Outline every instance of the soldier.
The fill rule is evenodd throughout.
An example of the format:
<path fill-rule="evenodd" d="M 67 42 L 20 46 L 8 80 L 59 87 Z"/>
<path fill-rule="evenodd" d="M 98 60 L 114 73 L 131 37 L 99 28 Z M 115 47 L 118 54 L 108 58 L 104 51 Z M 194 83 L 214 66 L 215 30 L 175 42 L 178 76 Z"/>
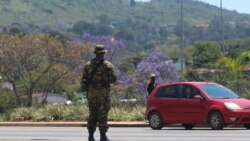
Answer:
<path fill-rule="evenodd" d="M 108 119 L 108 113 L 110 109 L 110 98 L 109 94 L 110 90 L 110 84 L 115 82 L 117 78 L 114 71 L 114 67 L 112 63 L 104 59 L 105 54 L 107 51 L 104 47 L 103 45 L 97 45 L 94 52 L 96 56 L 95 58 L 88 62 L 85 66 L 82 76 L 81 87 L 82 91 L 87 91 L 87 96 L 89 107 L 89 118 L 87 124 L 87 128 L 89 132 L 89 136 L 88 140 L 91 141 L 95 141 L 94 137 L 94 133 L 96 129 L 97 124 L 98 122 L 98 125 L 101 137 L 100 141 L 109 141 L 109 140 L 106 135 L 107 130 L 108 132 L 108 127 L 107 123 Z"/>
<path fill-rule="evenodd" d="M 150 94 L 156 86 L 157 85 L 155 81 L 155 74 L 150 74 L 150 81 L 147 87 L 147 91 L 148 93 L 147 98 L 148 98 Z"/>

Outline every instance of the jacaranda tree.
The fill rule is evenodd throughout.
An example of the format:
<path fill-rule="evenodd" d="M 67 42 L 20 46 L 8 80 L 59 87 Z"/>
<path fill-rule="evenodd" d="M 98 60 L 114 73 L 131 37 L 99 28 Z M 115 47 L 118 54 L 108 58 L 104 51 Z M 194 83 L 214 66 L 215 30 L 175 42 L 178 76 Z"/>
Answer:
<path fill-rule="evenodd" d="M 92 45 L 92 46 L 98 44 L 103 44 L 108 51 L 107 56 L 106 54 L 106 59 L 114 63 L 115 63 L 113 59 L 120 49 L 125 48 L 125 45 L 123 41 L 121 40 L 115 39 L 115 38 L 111 36 L 107 36 L 103 35 L 99 36 L 92 35 L 88 33 L 84 33 L 78 38 L 74 38 L 73 41 L 76 42 L 84 42 L 84 43 Z"/>
<path fill-rule="evenodd" d="M 145 97 L 146 97 L 146 88 L 148 83 L 149 75 L 153 72 L 156 76 L 156 82 L 159 84 L 167 82 L 171 82 L 179 80 L 178 79 L 178 72 L 176 69 L 175 65 L 173 64 L 171 59 L 169 59 L 168 55 L 160 50 L 159 48 L 154 48 L 148 56 L 142 61 L 138 64 L 134 74 L 123 77 L 125 86 L 132 87 L 137 94 L 137 98 L 143 102 Z"/>
<path fill-rule="evenodd" d="M 120 82 L 120 78 L 121 74 L 118 68 L 117 68 L 121 62 L 120 59 L 116 59 L 120 57 L 119 55 L 123 52 L 120 51 L 126 47 L 123 41 L 121 40 L 115 39 L 115 38 L 111 36 L 106 36 L 102 35 L 96 36 L 88 33 L 84 33 L 78 38 L 73 38 L 73 42 L 83 43 L 93 50 L 90 52 L 93 52 L 94 48 L 95 45 L 100 44 L 104 45 L 108 52 L 105 56 L 105 59 L 112 62 L 115 65 L 116 71 L 118 75 L 118 79 Z M 122 90 L 120 90 L 125 88 L 121 85 L 115 85 L 111 92 L 112 97 L 116 98 L 120 98 L 119 94 L 120 94 Z M 77 70 L 78 74 L 79 74 L 82 72 L 83 66 L 85 64 L 81 65 L 80 65 Z M 93 58 L 93 53 L 89 53 L 89 54 L 85 56 L 88 57 L 84 59 L 89 60 L 92 58 Z"/>

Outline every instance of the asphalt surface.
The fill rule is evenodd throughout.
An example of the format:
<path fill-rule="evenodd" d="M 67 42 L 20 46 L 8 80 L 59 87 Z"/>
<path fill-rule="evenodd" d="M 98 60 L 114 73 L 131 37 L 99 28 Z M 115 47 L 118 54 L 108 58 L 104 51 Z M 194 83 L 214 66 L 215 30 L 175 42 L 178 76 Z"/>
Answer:
<path fill-rule="evenodd" d="M 45 140 L 41 139 L 37 140 L 38 139 L 0 139 L 0 141 L 68 141 L 66 140 L 57 140 L 43 139 Z"/>
<path fill-rule="evenodd" d="M 49 122 L 30 122 L 27 121 L 23 122 L 0 122 L 0 126 L 3 127 L 11 127 L 9 126 L 18 127 L 85 127 L 87 126 L 87 122 L 75 122 L 61 121 L 53 122 L 55 121 Z M 149 127 L 150 130 L 149 124 L 144 121 L 138 121 L 136 122 L 108 122 L 109 126 L 112 127 Z M 40 140 L 34 139 L 0 139 L 0 141 L 68 141 L 70 140 L 47 139 L 38 139 Z M 180 124 L 175 124 L 177 125 L 172 125 L 172 127 L 177 128 L 180 127 L 182 128 Z M 234 126 L 233 128 L 234 128 L 238 126 Z M 169 124 L 168 127 L 171 127 Z M 184 131 L 183 129 L 182 132 Z M 208 127 L 207 125 L 206 127 Z"/>
<path fill-rule="evenodd" d="M 224 130 L 213 130 L 209 127 L 196 127 L 192 130 L 186 130 L 182 127 L 175 127 L 177 126 L 171 127 L 167 126 L 160 130 L 153 130 L 149 127 L 128 127 L 130 128 L 122 127 L 114 127 L 109 129 L 108 136 L 112 141 L 226 141 L 249 141 L 250 135 L 250 130 L 243 128 L 229 127 L 225 127 Z M 26 141 L 87 141 L 88 135 L 88 130 L 84 127 L 24 127 L 16 127 L 0 127 L 0 141 L 21 141 L 19 140 Z M 97 130 L 95 136 L 95 140 L 99 141 L 100 135 Z"/>
<path fill-rule="evenodd" d="M 87 123 L 88 122 L 66 122 L 63 121 L 59 122 L 0 122 L 0 126 L 5 126 L 3 127 L 10 126 L 18 126 L 39 127 L 86 127 Z M 148 125 L 147 123 L 143 121 L 138 121 L 140 122 L 108 122 L 109 126 L 112 127 L 147 127 Z M 38 140 L 26 139 L 0 139 L 0 141 L 37 141 Z M 53 140 L 48 139 L 44 140 L 39 140 L 39 141 L 66 141 L 68 140 Z"/>
<path fill-rule="evenodd" d="M 0 139 L 0 141 L 69 141 L 67 140 L 56 140 L 52 139 L 54 140 L 46 139 L 38 139 L 40 140 L 36 139 Z"/>

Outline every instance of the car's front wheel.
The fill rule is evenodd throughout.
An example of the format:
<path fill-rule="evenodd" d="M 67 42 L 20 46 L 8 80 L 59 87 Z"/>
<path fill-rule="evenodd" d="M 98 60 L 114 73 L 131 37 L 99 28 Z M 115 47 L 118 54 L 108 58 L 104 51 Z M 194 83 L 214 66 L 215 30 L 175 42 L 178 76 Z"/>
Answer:
<path fill-rule="evenodd" d="M 164 125 L 164 123 L 159 113 L 157 112 L 152 112 L 149 116 L 149 121 L 150 127 L 154 130 L 158 130 L 162 129 L 162 128 Z"/>
<path fill-rule="evenodd" d="M 182 125 L 185 129 L 190 130 L 194 127 L 194 124 L 182 124 Z"/>
<path fill-rule="evenodd" d="M 250 124 L 244 124 L 244 126 L 246 129 L 250 129 Z"/>
<path fill-rule="evenodd" d="M 211 128 L 215 130 L 221 130 L 223 129 L 225 124 L 224 123 L 223 115 L 218 111 L 212 111 L 214 112 L 210 113 L 208 121 Z"/>

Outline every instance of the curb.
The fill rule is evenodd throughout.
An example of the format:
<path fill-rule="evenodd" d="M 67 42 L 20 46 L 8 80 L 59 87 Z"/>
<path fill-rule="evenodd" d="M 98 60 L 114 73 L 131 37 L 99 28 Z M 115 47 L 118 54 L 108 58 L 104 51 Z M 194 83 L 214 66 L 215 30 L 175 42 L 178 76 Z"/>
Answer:
<path fill-rule="evenodd" d="M 39 122 L 23 121 L 21 122 L 0 122 L 0 127 L 9 127 L 13 126 L 20 127 L 87 127 L 87 122 L 81 122 L 77 121 L 75 122 L 63 121 L 59 121 L 53 122 L 55 121 L 47 122 Z M 150 129 L 149 123 L 148 123 L 144 121 L 125 122 L 117 122 L 109 121 L 108 123 L 109 127 L 149 127 Z M 172 124 L 168 125 L 164 125 L 164 127 L 182 127 L 182 125 L 180 124 Z M 240 125 L 230 125 L 226 127 L 233 128 L 241 128 L 244 126 Z M 209 127 L 209 125 L 205 124 L 199 124 L 195 126 L 198 127 Z"/>
<path fill-rule="evenodd" d="M 40 127 L 46 126 L 53 127 L 85 127 L 87 126 L 87 122 L 65 122 L 61 121 L 55 122 L 32 122 L 26 121 L 28 122 L 0 122 L 0 126 L 23 126 Z M 149 125 L 143 121 L 140 121 L 136 122 L 108 122 L 109 127 L 148 127 Z"/>

